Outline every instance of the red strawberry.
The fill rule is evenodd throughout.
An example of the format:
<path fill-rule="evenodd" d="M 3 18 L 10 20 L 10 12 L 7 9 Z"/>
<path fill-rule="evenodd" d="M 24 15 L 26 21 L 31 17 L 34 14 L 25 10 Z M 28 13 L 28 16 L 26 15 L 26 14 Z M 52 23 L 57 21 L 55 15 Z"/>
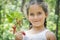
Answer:
<path fill-rule="evenodd" d="M 23 32 L 21 33 L 25 36 L 26 35 L 25 32 Z"/>

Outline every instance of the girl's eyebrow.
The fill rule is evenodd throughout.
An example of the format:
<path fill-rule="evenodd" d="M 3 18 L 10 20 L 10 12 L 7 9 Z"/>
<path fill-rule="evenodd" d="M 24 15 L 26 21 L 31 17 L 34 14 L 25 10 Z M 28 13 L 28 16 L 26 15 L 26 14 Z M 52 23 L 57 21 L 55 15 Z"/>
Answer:
<path fill-rule="evenodd" d="M 33 14 L 35 13 L 31 13 L 29 14 Z"/>
<path fill-rule="evenodd" d="M 36 13 L 42 13 L 40 11 Z"/>
<path fill-rule="evenodd" d="M 32 14 L 34 13 L 29 13 Z"/>

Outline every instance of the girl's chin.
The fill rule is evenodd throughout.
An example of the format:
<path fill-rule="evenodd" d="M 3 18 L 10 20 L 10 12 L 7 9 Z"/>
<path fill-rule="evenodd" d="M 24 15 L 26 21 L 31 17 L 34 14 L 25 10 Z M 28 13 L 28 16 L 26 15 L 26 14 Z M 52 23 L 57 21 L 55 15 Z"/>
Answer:
<path fill-rule="evenodd" d="M 35 27 L 38 27 L 42 25 L 39 24 L 35 25 L 37 24 L 32 25 Z"/>

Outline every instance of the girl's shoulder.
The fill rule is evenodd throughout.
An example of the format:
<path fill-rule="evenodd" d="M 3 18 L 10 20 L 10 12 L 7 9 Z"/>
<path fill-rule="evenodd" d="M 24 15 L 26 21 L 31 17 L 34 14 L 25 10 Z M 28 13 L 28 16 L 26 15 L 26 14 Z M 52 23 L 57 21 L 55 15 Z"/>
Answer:
<path fill-rule="evenodd" d="M 30 30 L 28 30 L 23 32 L 27 33 L 26 34 L 30 32 Z"/>
<path fill-rule="evenodd" d="M 47 31 L 46 34 L 47 39 L 50 40 L 48 39 L 52 40 L 56 40 L 56 37 L 54 33 L 50 31 Z"/>

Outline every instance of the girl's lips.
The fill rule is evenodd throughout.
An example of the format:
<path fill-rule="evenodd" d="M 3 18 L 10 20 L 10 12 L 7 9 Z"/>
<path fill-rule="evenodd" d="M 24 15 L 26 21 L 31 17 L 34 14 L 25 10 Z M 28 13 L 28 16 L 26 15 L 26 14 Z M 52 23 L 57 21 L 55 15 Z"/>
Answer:
<path fill-rule="evenodd" d="M 39 23 L 39 21 L 34 21 L 34 23 Z"/>
<path fill-rule="evenodd" d="M 33 21 L 36 22 L 40 22 L 38 21 Z"/>
<path fill-rule="evenodd" d="M 37 22 L 39 21 L 35 21 L 33 22 Z"/>

